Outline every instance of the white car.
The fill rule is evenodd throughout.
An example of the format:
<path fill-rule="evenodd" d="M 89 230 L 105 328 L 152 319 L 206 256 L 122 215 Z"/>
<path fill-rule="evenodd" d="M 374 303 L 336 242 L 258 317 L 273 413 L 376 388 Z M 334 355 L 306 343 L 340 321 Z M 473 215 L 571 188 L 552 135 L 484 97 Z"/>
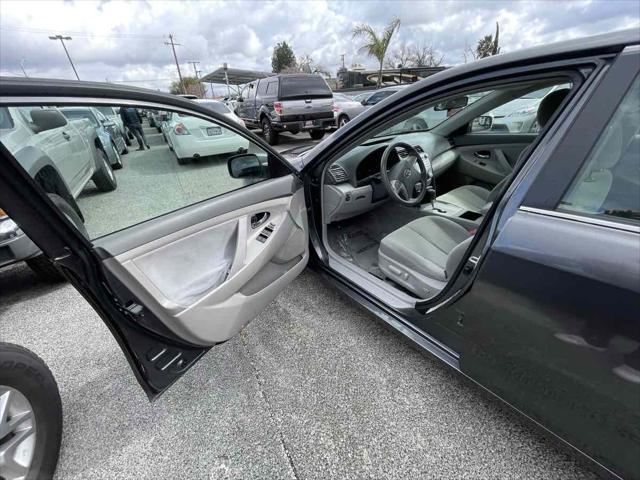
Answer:
<path fill-rule="evenodd" d="M 249 142 L 227 129 L 212 122 L 200 119 L 193 116 L 170 112 L 161 128 L 170 149 L 175 153 L 178 164 L 183 165 L 188 163 L 192 160 L 197 158 L 247 152 L 249 146 Z M 244 122 L 233 113 L 224 103 L 212 100 L 194 100 L 236 122 L 239 126 L 244 126 Z"/>
<path fill-rule="evenodd" d="M 91 179 L 100 192 L 114 191 L 117 184 L 109 159 L 104 150 L 98 149 L 88 139 L 82 130 L 92 128 L 88 119 L 68 120 L 57 108 L 23 107 L 2 107 L 0 111 L 0 140 L 4 146 L 15 154 L 32 178 L 44 188 L 52 202 L 57 205 L 80 231 L 85 232 L 80 210 L 75 200 Z M 0 268 L 25 259 L 30 268 L 41 277 L 50 280 L 59 280 L 61 275 L 49 260 L 43 256 L 38 248 L 9 216 L 0 209 Z"/>
<path fill-rule="evenodd" d="M 120 107 L 108 106 L 96 106 L 94 108 L 111 121 L 115 123 L 122 134 L 127 146 L 131 146 L 131 141 L 127 134 L 125 127 L 121 118 L 119 112 Z"/>

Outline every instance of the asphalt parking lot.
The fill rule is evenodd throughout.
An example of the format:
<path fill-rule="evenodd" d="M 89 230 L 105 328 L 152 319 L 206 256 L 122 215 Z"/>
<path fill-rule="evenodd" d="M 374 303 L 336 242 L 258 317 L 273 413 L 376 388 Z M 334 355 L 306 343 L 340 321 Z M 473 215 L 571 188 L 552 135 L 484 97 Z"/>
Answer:
<path fill-rule="evenodd" d="M 387 478 L 489 478 L 564 479 L 593 477 L 575 459 L 497 401 L 424 353 L 418 352 L 322 280 L 317 274 L 308 271 L 293 283 L 237 338 L 215 348 L 159 400 L 149 404 L 106 326 L 71 286 L 40 283 L 27 267 L 21 264 L 0 271 L 0 339 L 30 348 L 47 362 L 58 381 L 64 408 L 64 434 L 57 479 L 183 478 L 198 479 L 234 478 L 268 479 Z M 112 194 L 87 195 L 82 199 L 91 215 L 103 216 L 126 205 L 95 201 Z M 126 191 L 129 178 L 149 171 L 136 163 L 136 151 L 124 157 L 127 166 L 118 173 L 119 190 Z M 170 156 L 155 155 L 157 167 L 173 173 Z M 200 166 L 194 165 L 180 172 L 181 181 Z M 159 143 L 152 151 L 163 151 Z M 157 178 L 148 185 L 159 185 Z"/>

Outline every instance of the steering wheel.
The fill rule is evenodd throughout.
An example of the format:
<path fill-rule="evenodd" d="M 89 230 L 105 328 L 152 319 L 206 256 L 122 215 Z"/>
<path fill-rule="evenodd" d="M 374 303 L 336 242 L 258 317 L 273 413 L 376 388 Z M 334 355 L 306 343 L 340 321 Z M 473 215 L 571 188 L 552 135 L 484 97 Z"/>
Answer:
<path fill-rule="evenodd" d="M 389 194 L 395 201 L 408 206 L 416 206 L 420 204 L 424 198 L 433 175 L 431 168 L 428 169 L 422 160 L 420 154 L 415 147 L 403 142 L 393 142 L 387 147 L 382 155 L 380 167 L 381 179 Z M 396 152 L 398 148 L 404 149 L 407 154 L 404 158 L 398 155 L 399 160 L 389 171 L 387 168 L 388 162 L 392 152 Z"/>

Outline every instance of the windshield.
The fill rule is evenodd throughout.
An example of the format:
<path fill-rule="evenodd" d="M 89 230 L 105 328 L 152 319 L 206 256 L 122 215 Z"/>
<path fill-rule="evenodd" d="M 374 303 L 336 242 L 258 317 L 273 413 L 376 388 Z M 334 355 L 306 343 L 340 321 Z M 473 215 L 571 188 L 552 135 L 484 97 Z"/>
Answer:
<path fill-rule="evenodd" d="M 443 108 L 442 102 L 438 102 L 431 105 L 417 114 L 379 133 L 376 137 L 400 134 L 416 131 L 423 131 L 430 130 L 469 106 L 492 91 L 469 93 L 466 98 L 467 102 L 466 106 L 454 108 Z"/>

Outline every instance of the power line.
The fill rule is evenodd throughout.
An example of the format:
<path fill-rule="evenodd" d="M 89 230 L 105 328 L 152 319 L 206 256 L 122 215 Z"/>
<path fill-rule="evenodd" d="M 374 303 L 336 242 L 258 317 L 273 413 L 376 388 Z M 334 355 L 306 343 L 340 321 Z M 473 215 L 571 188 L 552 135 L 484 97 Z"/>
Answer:
<path fill-rule="evenodd" d="M 171 45 L 175 62 L 177 68 L 180 84 L 182 91 L 182 92 L 186 94 L 186 90 L 184 84 L 180 68 L 175 49 L 175 45 L 181 45 L 179 44 L 174 43 L 172 34 L 169 34 L 169 38 L 170 42 L 164 42 L 165 45 Z"/>

